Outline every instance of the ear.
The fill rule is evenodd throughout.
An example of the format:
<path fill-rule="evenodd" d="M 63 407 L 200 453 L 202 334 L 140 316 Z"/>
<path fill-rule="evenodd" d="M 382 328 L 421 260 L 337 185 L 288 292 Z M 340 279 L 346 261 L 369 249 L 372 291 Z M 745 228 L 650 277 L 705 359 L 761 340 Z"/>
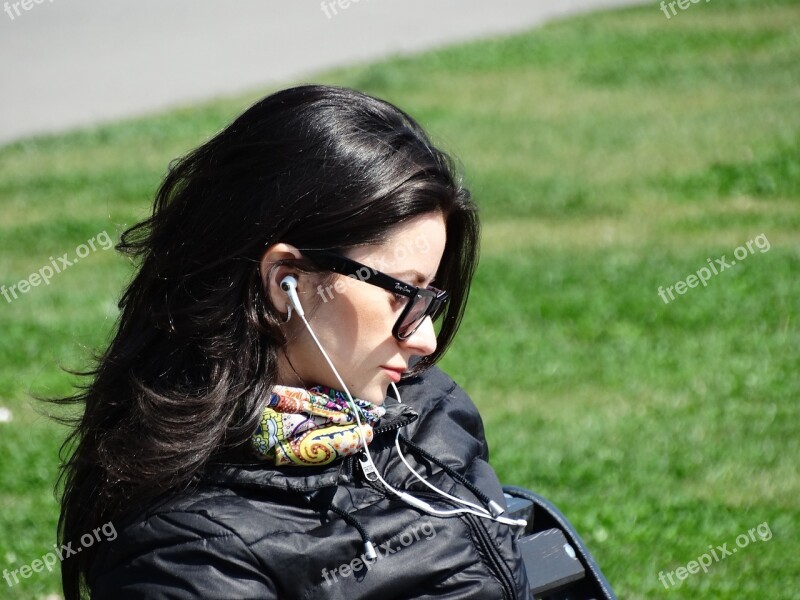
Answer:
<path fill-rule="evenodd" d="M 288 274 L 294 275 L 298 281 L 298 292 L 303 288 L 304 277 L 289 265 L 274 265 L 280 261 L 303 258 L 300 252 L 295 246 L 284 243 L 277 243 L 267 248 L 260 261 L 260 270 L 263 288 L 273 306 L 280 312 L 285 314 L 290 304 L 287 294 L 280 287 L 280 282 Z"/>

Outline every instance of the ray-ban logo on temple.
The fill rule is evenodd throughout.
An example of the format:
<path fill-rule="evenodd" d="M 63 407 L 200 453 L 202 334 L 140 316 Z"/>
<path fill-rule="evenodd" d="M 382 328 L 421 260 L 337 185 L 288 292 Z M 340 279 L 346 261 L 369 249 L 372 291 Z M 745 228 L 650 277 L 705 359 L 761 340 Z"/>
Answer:
<path fill-rule="evenodd" d="M 340 293 L 347 291 L 349 285 L 359 281 L 393 293 L 394 295 L 406 298 L 405 304 L 392 329 L 392 334 L 398 341 L 404 341 L 411 337 L 429 316 L 433 322 L 442 312 L 450 294 L 431 285 L 424 288 L 414 286 L 387 274 L 375 266 L 368 266 L 333 251 L 322 249 L 299 249 L 307 258 L 322 268 L 347 277 L 337 279 L 336 283 L 325 288 L 318 286 L 317 292 L 325 302 L 333 298 L 331 288 Z M 402 260 L 408 256 L 410 246 L 401 245 L 395 248 L 394 261 L 384 255 L 374 262 L 380 263 L 380 269 L 390 268 L 398 260 Z M 414 241 L 419 252 L 426 252 L 430 249 L 427 241 L 423 236 Z M 417 272 L 418 277 L 425 277 Z"/>
<path fill-rule="evenodd" d="M 374 262 L 374 266 L 359 265 L 345 275 L 350 279 L 338 278 L 336 282 L 325 287 L 321 285 L 317 286 L 317 293 L 322 299 L 324 303 L 334 298 L 333 292 L 344 294 L 356 281 L 367 282 L 374 278 L 379 278 L 383 273 L 390 272 L 397 266 L 399 262 L 415 254 L 424 254 L 430 251 L 428 239 L 423 236 L 419 236 L 410 244 L 397 246 L 390 257 L 382 255 Z M 404 294 L 408 294 L 412 292 L 411 286 L 393 280 L 392 284 L 394 291 Z M 310 258 L 318 261 L 322 256 L 312 251 L 304 251 Z M 347 268 L 333 268 L 334 272 L 342 273 Z M 326 260 L 326 266 L 331 267 L 330 263 Z M 331 265 L 337 267 L 340 265 Z"/>

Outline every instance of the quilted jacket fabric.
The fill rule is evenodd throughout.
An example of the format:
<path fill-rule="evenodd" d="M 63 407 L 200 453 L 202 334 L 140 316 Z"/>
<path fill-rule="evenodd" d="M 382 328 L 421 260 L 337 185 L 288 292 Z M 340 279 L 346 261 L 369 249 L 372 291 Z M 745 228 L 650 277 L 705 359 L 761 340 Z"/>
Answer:
<path fill-rule="evenodd" d="M 262 463 L 210 463 L 191 492 L 172 495 L 138 511 L 117 526 L 118 537 L 101 548 L 88 579 L 95 600 L 125 600 L 133 598 L 278 599 L 362 599 L 440 598 L 465 600 L 529 599 L 528 581 L 511 527 L 472 515 L 440 517 L 410 506 L 366 478 L 355 455 L 323 467 L 276 467 Z M 462 475 L 502 506 L 506 506 L 500 482 L 488 462 L 488 451 L 480 415 L 470 398 L 444 372 L 434 367 L 400 385 L 402 403 L 389 396 L 385 403 L 387 412 L 376 429 L 370 449 L 379 472 L 394 488 L 408 490 L 441 511 L 455 507 L 420 484 L 401 463 L 394 444 L 397 430 Z M 462 499 L 482 504 L 469 490 L 438 467 L 404 448 L 409 463 L 439 488 Z M 374 544 L 378 556 L 371 560 L 364 554 L 364 536 Z"/>

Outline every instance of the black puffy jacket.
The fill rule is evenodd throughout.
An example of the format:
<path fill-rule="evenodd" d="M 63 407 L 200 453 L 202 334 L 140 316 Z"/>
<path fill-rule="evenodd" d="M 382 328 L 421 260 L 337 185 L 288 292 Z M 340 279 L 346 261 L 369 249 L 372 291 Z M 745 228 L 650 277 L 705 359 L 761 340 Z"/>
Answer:
<path fill-rule="evenodd" d="M 157 502 L 117 526 L 118 538 L 104 543 L 90 572 L 89 583 L 94 600 L 123 600 L 131 598 L 279 599 L 368 599 L 433 598 L 494 600 L 529 597 L 527 577 L 511 527 L 478 516 L 435 517 L 410 506 L 366 479 L 355 456 L 322 467 L 275 467 L 264 463 L 208 465 L 195 491 Z M 387 397 L 387 412 L 376 429 L 370 448 L 379 471 L 394 488 L 409 490 L 438 509 L 454 507 L 429 491 L 402 466 L 394 445 L 396 430 L 404 426 L 403 435 L 462 475 L 499 504 L 506 506 L 500 483 L 488 462 L 488 451 L 480 415 L 467 394 L 435 366 L 400 385 L 403 404 Z M 466 487 L 407 447 L 403 449 L 411 465 L 444 491 L 480 505 L 480 501 Z M 364 539 L 370 539 L 379 553 L 375 560 L 364 560 Z"/>

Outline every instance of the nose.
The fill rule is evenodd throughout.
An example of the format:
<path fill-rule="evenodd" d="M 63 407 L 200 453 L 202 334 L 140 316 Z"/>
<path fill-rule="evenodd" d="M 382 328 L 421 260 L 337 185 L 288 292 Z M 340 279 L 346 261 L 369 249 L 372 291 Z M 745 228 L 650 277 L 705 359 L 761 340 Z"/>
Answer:
<path fill-rule="evenodd" d="M 428 316 L 423 321 L 417 330 L 408 338 L 400 343 L 404 345 L 416 355 L 425 356 L 432 354 L 436 350 L 437 344 L 436 333 L 434 328 L 432 319 Z"/>

